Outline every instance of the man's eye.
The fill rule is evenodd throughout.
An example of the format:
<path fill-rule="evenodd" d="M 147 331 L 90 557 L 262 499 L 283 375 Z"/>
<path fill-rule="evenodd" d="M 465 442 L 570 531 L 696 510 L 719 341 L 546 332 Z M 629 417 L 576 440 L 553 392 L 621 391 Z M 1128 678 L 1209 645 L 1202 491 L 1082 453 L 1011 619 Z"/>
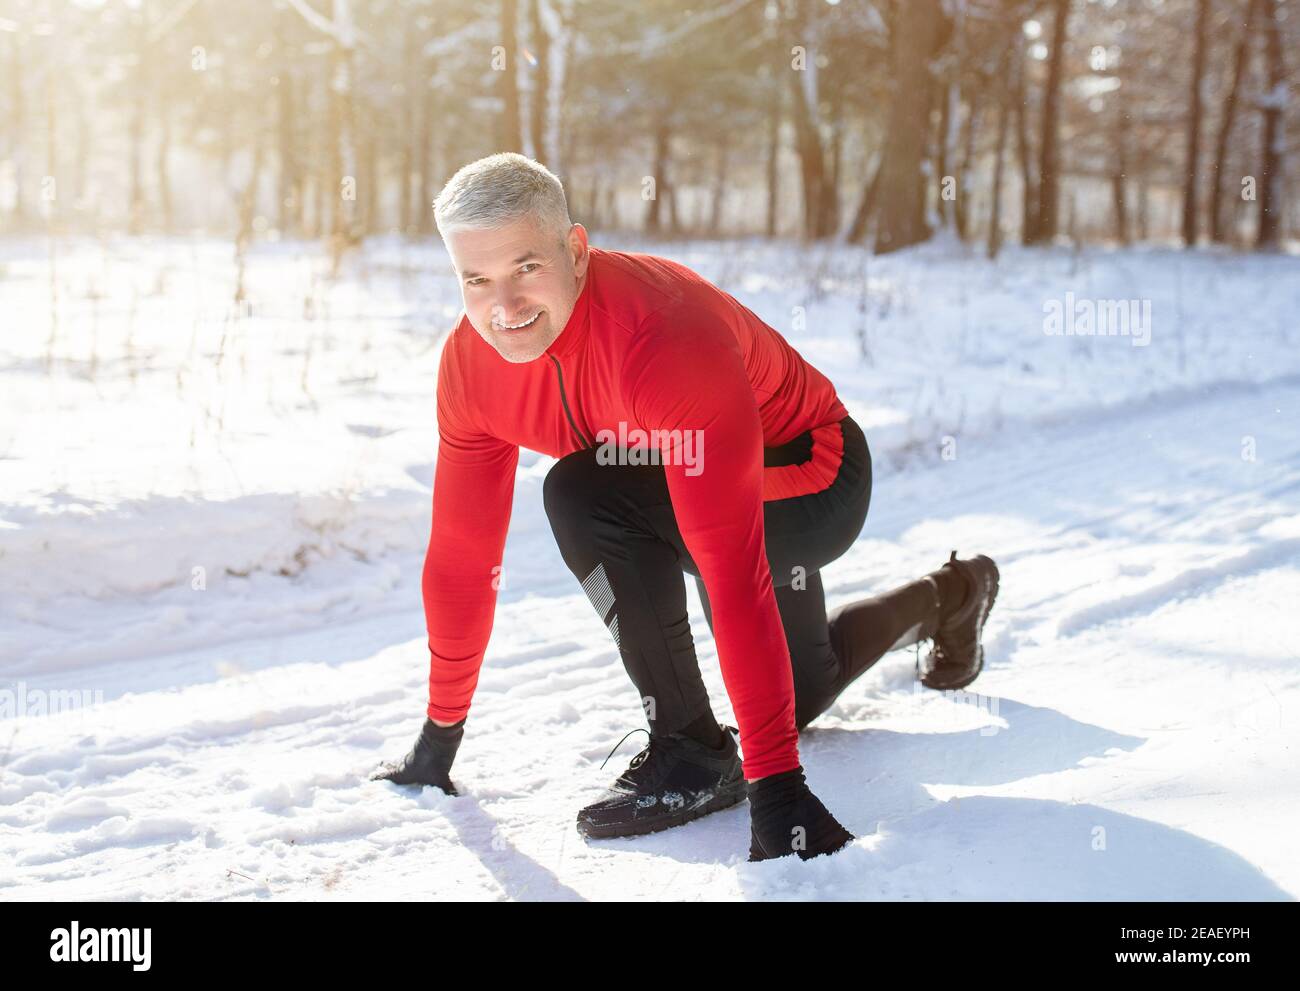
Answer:
<path fill-rule="evenodd" d="M 475 286 L 481 283 L 484 280 L 480 278 L 472 278 L 474 279 L 467 280 L 466 284 L 470 286 Z"/>
<path fill-rule="evenodd" d="M 539 267 L 539 263 L 527 263 L 520 269 L 527 274 L 528 270 L 534 269 Z"/>

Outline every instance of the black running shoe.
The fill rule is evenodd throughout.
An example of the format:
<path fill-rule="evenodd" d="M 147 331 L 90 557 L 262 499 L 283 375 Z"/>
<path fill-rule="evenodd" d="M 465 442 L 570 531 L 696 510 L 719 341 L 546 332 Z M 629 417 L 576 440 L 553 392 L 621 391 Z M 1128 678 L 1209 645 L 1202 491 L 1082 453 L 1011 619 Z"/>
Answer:
<path fill-rule="evenodd" d="M 651 736 L 649 744 L 631 760 L 629 767 L 612 785 L 605 797 L 581 810 L 576 820 L 579 832 L 592 839 L 648 834 L 672 827 L 737 804 L 746 798 L 746 786 L 734 727 L 724 727 L 724 745 L 716 750 L 680 734 Z"/>
<path fill-rule="evenodd" d="M 960 689 L 973 682 L 982 670 L 985 652 L 981 641 L 982 631 L 999 589 L 999 569 L 989 557 L 980 555 L 968 560 L 958 560 L 955 549 L 944 568 L 953 568 L 964 577 L 967 587 L 967 596 L 961 607 L 939 625 L 933 637 L 932 648 L 918 667 L 921 682 L 928 688 L 943 690 Z"/>

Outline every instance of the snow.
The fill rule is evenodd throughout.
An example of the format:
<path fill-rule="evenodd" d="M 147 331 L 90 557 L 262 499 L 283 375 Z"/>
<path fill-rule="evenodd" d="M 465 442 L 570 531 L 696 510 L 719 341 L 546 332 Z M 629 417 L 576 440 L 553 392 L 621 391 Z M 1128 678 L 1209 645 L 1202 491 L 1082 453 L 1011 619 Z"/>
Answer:
<path fill-rule="evenodd" d="M 260 245 L 247 261 L 247 312 L 232 307 L 235 267 L 224 242 L 180 239 L 59 242 L 53 294 L 45 242 L 0 243 L 6 310 L 0 341 L 0 690 L 0 898 L 233 899 L 1295 899 L 1300 868 L 1289 842 L 1299 809 L 1293 748 L 1300 740 L 1300 429 L 1300 259 L 1212 251 L 1007 251 L 992 264 L 946 241 L 879 259 L 847 247 L 805 249 L 761 242 L 647 244 L 596 238 L 596 244 L 667 254 L 699 270 L 755 309 L 833 380 L 872 445 L 877 487 L 860 541 L 824 573 L 830 606 L 915 578 L 957 550 L 998 559 L 1003 586 L 986 632 L 987 669 L 966 693 L 932 693 L 915 684 L 913 650 L 894 653 L 852 686 L 800 741 L 810 786 L 859 839 L 836 857 L 749 864 L 745 806 L 646 838 L 584 842 L 573 820 L 640 747 L 638 733 L 600 770 L 613 744 L 644 720 L 608 634 L 557 554 L 539 494 L 551 458 L 523 452 L 494 635 L 456 767 L 457 798 L 367 780 L 371 769 L 407 751 L 422 723 L 427 668 L 419 584 L 436 447 L 432 397 L 441 338 L 460 308 L 441 247 L 380 240 L 331 283 L 326 261 L 304 244 Z M 1068 292 L 1081 299 L 1150 301 L 1150 345 L 1122 336 L 1049 336 L 1044 314 Z M 720 719 L 731 719 L 711 638 L 688 583 L 702 668 Z"/>

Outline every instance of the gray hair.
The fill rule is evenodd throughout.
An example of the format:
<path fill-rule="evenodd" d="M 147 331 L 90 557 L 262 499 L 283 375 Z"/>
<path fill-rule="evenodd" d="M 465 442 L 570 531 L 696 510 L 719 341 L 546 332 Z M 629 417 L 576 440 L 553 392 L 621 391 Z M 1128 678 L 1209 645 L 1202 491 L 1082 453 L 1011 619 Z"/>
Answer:
<path fill-rule="evenodd" d="M 496 229 L 525 217 L 532 217 L 543 231 L 553 231 L 562 243 L 572 225 L 562 184 L 552 172 L 539 162 L 513 151 L 480 158 L 460 168 L 445 185 L 434 203 L 435 222 L 444 241 L 449 233 L 460 230 Z"/>

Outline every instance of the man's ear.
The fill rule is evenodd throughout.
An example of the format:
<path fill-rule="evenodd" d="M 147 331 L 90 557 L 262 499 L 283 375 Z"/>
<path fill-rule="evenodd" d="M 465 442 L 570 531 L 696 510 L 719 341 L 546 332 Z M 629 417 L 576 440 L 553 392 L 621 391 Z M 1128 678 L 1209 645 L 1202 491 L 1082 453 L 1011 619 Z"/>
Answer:
<path fill-rule="evenodd" d="M 584 227 L 578 223 L 573 223 L 570 228 L 567 241 L 567 249 L 573 265 L 575 278 L 581 278 L 585 273 L 589 258 L 587 233 Z"/>

